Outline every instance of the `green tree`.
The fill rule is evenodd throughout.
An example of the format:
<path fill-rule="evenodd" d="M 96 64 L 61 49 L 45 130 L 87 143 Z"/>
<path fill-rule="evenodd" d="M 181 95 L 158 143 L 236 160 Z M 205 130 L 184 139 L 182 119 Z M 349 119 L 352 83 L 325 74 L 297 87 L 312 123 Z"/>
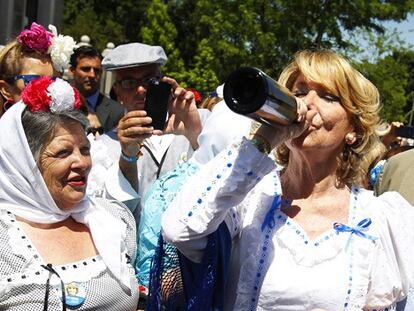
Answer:
<path fill-rule="evenodd" d="M 114 0 L 65 0 L 64 25 L 63 32 L 75 36 L 78 41 L 81 34 L 89 34 L 93 42 L 102 50 L 107 40 L 117 44 L 136 41 L 163 46 L 169 59 L 164 69 L 165 73 L 174 77 L 181 83 L 197 87 L 203 90 L 216 81 L 222 82 L 229 73 L 240 66 L 257 66 L 273 77 L 277 76 L 296 51 L 307 48 L 329 48 L 337 50 L 351 57 L 376 82 L 387 105 L 383 112 L 391 117 L 394 113 L 399 119 L 402 113 L 406 112 L 411 103 L 407 89 L 401 92 L 402 83 L 411 83 L 392 79 L 406 79 L 404 75 L 392 71 L 392 66 L 404 69 L 402 58 L 395 58 L 396 52 L 401 47 L 412 50 L 396 40 L 393 34 L 384 33 L 383 21 L 400 21 L 406 18 L 408 14 L 414 12 L 414 0 L 310 0 L 306 1 L 300 0 L 172 0 L 168 1 L 154 0 L 143 0 L 138 3 L 133 0 L 118 1 Z M 373 44 L 360 47 L 361 33 Z M 375 72 L 374 67 L 378 65 L 381 69 Z M 394 55 L 393 60 L 385 58 L 390 55 Z"/>
<path fill-rule="evenodd" d="M 208 42 L 207 39 L 202 39 L 198 46 L 198 52 L 194 59 L 194 67 L 189 72 L 187 83 L 192 87 L 203 93 L 215 90 L 219 83 L 219 81 L 214 70 L 215 57 L 213 51 Z"/>
<path fill-rule="evenodd" d="M 146 23 L 141 29 L 142 42 L 151 45 L 159 45 L 163 47 L 168 58 L 167 62 L 163 68 L 164 73 L 176 79 L 180 84 L 186 77 L 186 73 L 183 60 L 181 58 L 179 49 L 175 45 L 175 40 L 177 36 L 177 32 L 175 26 L 170 19 L 168 14 L 166 5 L 159 0 L 153 0 L 151 4 L 149 5 L 146 16 Z"/>
<path fill-rule="evenodd" d="M 83 14 L 80 14 L 75 17 L 73 23 L 68 25 L 64 29 L 64 33 L 73 36 L 75 40 L 79 42 L 82 35 L 88 35 L 91 39 L 91 44 L 98 48 L 98 49 L 102 51 L 110 40 L 109 38 L 117 38 L 118 41 L 116 43 L 124 41 L 126 39 L 123 33 L 123 28 L 118 24 L 111 19 L 108 19 L 101 22 L 96 14 L 92 8 L 88 7 L 83 10 Z"/>
<path fill-rule="evenodd" d="M 390 122 L 397 120 L 407 123 L 409 121 L 407 113 L 412 109 L 412 103 L 414 79 L 412 75 L 414 72 L 414 53 L 400 37 L 395 30 L 388 33 L 375 33 L 364 31 L 360 32 L 357 37 L 361 41 L 366 42 L 363 46 L 347 50 L 348 55 L 353 55 L 354 59 L 362 59 L 357 66 L 378 88 L 381 96 L 382 108 L 381 114 L 384 119 Z"/>
<path fill-rule="evenodd" d="M 394 59 L 392 55 L 389 55 L 375 63 L 371 63 L 363 62 L 361 65 L 361 70 L 369 80 L 373 82 L 376 85 L 380 92 L 382 108 L 381 113 L 382 118 L 388 121 L 404 121 L 404 109 L 407 103 L 407 97 L 405 91 L 408 80 L 408 74 L 407 67 L 403 64 Z"/>
<path fill-rule="evenodd" d="M 394 52 L 392 56 L 398 63 L 402 63 L 406 66 L 407 74 L 408 75 L 407 82 L 405 89 L 405 93 L 407 101 L 407 103 L 404 109 L 405 122 L 411 125 L 414 125 L 414 51 L 407 49 L 401 49 Z"/>
<path fill-rule="evenodd" d="M 117 45 L 123 43 L 140 41 L 139 32 L 146 8 L 150 0 L 141 0 L 138 7 L 136 1 L 130 0 L 117 1 L 115 0 L 106 0 L 102 1 L 94 0 L 90 1 L 76 0 L 65 0 L 62 32 L 72 36 L 79 42 L 81 35 L 88 35 L 91 39 L 91 43 L 100 50 L 103 50 L 109 41 L 113 42 Z"/>
<path fill-rule="evenodd" d="M 277 76 L 281 69 L 290 59 L 295 52 L 301 49 L 319 47 L 343 49 L 352 47 L 352 42 L 346 34 L 362 28 L 372 32 L 380 32 L 384 30 L 380 23 L 385 20 L 403 20 L 413 9 L 413 0 L 401 1 L 391 1 L 375 0 L 367 1 L 355 0 L 351 1 L 339 0 L 311 0 L 307 1 L 297 0 L 282 0 L 276 1 L 254 0 L 239 1 L 229 0 L 200 0 L 195 2 L 191 0 L 168 1 L 170 15 L 176 26 L 179 38 L 185 38 L 184 42 L 177 45 L 182 53 L 185 63 L 189 64 L 194 61 L 194 57 L 198 50 L 194 48 L 203 39 L 207 39 L 216 56 L 216 73 L 221 81 L 229 72 L 242 65 L 251 65 L 259 67 L 273 76 Z"/>

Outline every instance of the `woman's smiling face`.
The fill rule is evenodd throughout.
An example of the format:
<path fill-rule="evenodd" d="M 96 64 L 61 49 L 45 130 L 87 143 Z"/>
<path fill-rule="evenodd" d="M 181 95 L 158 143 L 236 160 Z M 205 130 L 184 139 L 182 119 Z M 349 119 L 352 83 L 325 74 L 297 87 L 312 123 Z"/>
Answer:
<path fill-rule="evenodd" d="M 63 210 L 67 210 L 73 208 L 82 201 L 86 193 L 87 179 L 91 166 L 90 145 L 83 128 L 78 122 L 67 122 L 64 124 L 58 124 L 54 130 L 54 135 L 43 151 L 40 156 L 40 171 L 51 195 L 58 207 Z"/>

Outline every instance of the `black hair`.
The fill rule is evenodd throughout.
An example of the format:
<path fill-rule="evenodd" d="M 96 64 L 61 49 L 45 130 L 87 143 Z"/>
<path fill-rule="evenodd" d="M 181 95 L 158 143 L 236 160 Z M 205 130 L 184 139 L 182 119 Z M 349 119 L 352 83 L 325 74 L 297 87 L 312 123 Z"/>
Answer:
<path fill-rule="evenodd" d="M 103 58 L 100 52 L 95 48 L 91 46 L 85 45 L 86 46 L 81 46 L 75 49 L 73 54 L 71 55 L 70 62 L 71 67 L 76 68 L 79 59 L 86 57 L 90 58 L 94 58 L 97 57 L 102 61 Z"/>

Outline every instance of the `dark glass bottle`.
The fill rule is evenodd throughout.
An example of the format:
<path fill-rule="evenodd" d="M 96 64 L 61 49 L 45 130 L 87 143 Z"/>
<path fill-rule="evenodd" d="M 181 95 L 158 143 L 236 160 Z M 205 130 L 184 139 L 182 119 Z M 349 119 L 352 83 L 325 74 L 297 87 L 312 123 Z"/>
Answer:
<path fill-rule="evenodd" d="M 242 67 L 231 73 L 225 81 L 223 92 L 225 102 L 231 110 L 239 114 L 242 114 L 262 123 L 284 125 L 289 124 L 295 121 L 297 117 L 297 103 L 295 98 L 288 89 L 280 85 L 262 71 L 253 67 Z"/>

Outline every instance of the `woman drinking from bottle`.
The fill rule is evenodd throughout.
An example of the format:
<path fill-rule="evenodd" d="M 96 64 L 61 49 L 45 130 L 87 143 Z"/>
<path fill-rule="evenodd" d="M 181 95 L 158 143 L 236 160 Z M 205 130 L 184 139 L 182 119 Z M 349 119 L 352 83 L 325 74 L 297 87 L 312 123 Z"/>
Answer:
<path fill-rule="evenodd" d="M 387 193 L 377 198 L 372 192 L 361 188 L 369 165 L 366 161 L 379 143 L 375 130 L 378 121 L 379 97 L 376 87 L 356 70 L 342 57 L 330 51 L 303 51 L 296 54 L 293 61 L 281 72 L 279 83 L 288 88 L 297 98 L 299 116 L 291 125 L 262 125 L 240 141 L 236 141 L 207 164 L 185 184 L 163 216 L 162 225 L 164 238 L 179 249 L 184 263 L 192 270 L 193 284 L 185 286 L 188 310 L 198 304 L 199 310 L 310 310 L 319 308 L 327 310 L 395 310 L 397 302 L 405 299 L 414 279 L 414 224 L 414 209 L 398 193 Z M 276 147 L 276 162 L 268 153 Z M 183 278 L 186 282 L 190 279 L 184 271 Z"/>

